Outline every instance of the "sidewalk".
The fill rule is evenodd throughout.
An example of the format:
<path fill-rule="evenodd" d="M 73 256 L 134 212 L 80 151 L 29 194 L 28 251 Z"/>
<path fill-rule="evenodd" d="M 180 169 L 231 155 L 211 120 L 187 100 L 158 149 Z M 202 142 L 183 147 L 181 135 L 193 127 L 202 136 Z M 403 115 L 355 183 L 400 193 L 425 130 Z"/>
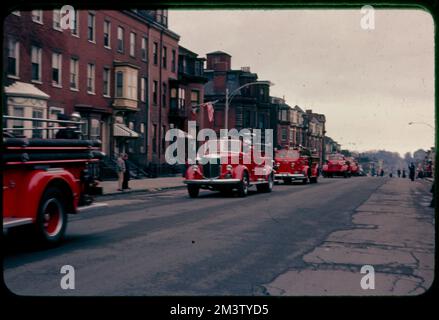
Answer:
<path fill-rule="evenodd" d="M 118 181 L 103 181 L 99 183 L 103 188 L 103 195 L 112 195 L 117 194 L 137 192 L 154 191 L 184 187 L 182 175 L 176 177 L 166 177 L 154 178 L 134 179 L 129 181 L 129 186 L 132 190 L 118 191 Z"/>
<path fill-rule="evenodd" d="M 412 182 L 408 179 L 399 179 L 391 179 L 374 192 L 366 202 L 356 209 L 352 217 L 352 225 L 350 229 L 337 231 L 330 234 L 323 243 L 302 257 L 304 267 L 291 269 L 264 286 L 269 294 L 293 296 L 299 295 L 415 295 L 423 293 L 431 286 L 434 276 L 434 209 L 428 207 L 431 196 L 426 185 L 420 181 Z M 362 277 L 361 268 L 366 265 L 373 266 L 375 274 L 375 288 L 367 290 L 361 288 Z"/>

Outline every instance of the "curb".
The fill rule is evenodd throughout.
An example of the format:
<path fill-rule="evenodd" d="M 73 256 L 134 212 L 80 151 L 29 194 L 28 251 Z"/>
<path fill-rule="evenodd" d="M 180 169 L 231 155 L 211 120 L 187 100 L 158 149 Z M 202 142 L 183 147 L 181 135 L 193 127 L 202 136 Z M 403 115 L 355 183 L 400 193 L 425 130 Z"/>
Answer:
<path fill-rule="evenodd" d="M 167 190 L 178 189 L 186 187 L 185 185 L 178 185 L 180 186 L 175 186 L 156 188 L 134 189 L 133 189 L 125 191 L 116 191 L 107 193 L 103 193 L 103 194 L 98 196 L 98 197 L 102 197 L 115 195 L 130 194 L 135 193 L 152 192 L 150 193 L 155 192 Z"/>

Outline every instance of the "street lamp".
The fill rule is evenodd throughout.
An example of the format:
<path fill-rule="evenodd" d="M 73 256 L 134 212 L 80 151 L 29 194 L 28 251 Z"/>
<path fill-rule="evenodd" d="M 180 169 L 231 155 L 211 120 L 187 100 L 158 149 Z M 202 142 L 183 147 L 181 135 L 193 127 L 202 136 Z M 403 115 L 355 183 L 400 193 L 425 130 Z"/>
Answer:
<path fill-rule="evenodd" d="M 428 123 L 424 122 L 409 122 L 408 125 L 418 124 L 422 124 L 428 126 L 434 130 L 434 127 Z"/>
<path fill-rule="evenodd" d="M 240 90 L 245 87 L 258 84 L 266 84 L 269 86 L 271 86 L 275 84 L 269 81 L 256 81 L 254 82 L 247 83 L 232 91 L 229 95 L 229 90 L 226 86 L 225 105 L 225 129 L 228 129 L 228 118 L 229 104 L 233 98 L 238 92 Z"/>

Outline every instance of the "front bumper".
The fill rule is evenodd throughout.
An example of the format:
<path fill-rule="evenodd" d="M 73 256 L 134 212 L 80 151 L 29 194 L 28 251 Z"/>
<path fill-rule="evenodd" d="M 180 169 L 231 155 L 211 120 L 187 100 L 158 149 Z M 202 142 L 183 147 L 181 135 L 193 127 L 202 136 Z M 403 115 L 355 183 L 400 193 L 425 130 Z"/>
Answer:
<path fill-rule="evenodd" d="M 292 179 L 305 179 L 305 175 L 304 174 L 300 174 L 284 173 L 278 173 L 274 174 L 274 180 Z"/>
<path fill-rule="evenodd" d="M 184 183 L 190 185 L 216 185 L 234 185 L 239 183 L 242 181 L 239 179 L 194 179 L 192 180 L 184 180 Z"/>

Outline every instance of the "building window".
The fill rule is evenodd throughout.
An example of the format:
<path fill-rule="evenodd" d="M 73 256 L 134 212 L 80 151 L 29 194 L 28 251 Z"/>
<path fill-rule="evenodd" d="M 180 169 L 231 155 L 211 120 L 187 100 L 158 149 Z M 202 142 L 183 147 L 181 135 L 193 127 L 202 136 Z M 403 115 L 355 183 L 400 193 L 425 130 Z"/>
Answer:
<path fill-rule="evenodd" d="M 173 48 L 171 55 L 171 71 L 174 72 L 176 71 L 176 52 Z"/>
<path fill-rule="evenodd" d="M 79 21 L 78 10 L 74 10 L 73 15 L 74 15 L 73 22 L 73 27 L 71 31 L 71 34 L 77 37 L 79 37 Z"/>
<path fill-rule="evenodd" d="M 41 74 L 42 54 L 42 49 L 34 46 L 32 46 L 31 49 L 31 57 L 32 69 L 32 73 L 31 77 L 32 81 L 36 81 L 40 82 L 41 80 Z"/>
<path fill-rule="evenodd" d="M 18 130 L 24 128 L 24 121 L 22 120 L 13 120 L 12 123 L 12 128 L 14 128 L 13 132 L 12 133 L 19 136 L 24 134 L 24 130 Z M 24 107 L 16 106 L 14 106 L 13 109 L 13 116 L 20 117 L 24 117 Z"/>
<path fill-rule="evenodd" d="M 62 70 L 62 55 L 58 53 L 53 53 L 52 56 L 52 85 L 60 87 L 62 84 L 62 80 L 61 82 L 62 76 L 61 74 Z"/>
<path fill-rule="evenodd" d="M 166 134 L 166 127 L 164 124 L 162 127 L 161 138 L 162 150 L 164 151 L 166 147 L 166 142 L 165 138 Z"/>
<path fill-rule="evenodd" d="M 87 92 L 93 94 L 95 93 L 95 65 L 90 63 L 87 66 Z"/>
<path fill-rule="evenodd" d="M 153 124 L 153 128 L 152 143 L 152 149 L 154 153 L 157 152 L 157 125 L 155 124 Z"/>
<path fill-rule="evenodd" d="M 96 140 L 100 139 L 101 127 L 100 121 L 97 119 L 92 118 L 91 120 L 90 118 L 90 139 L 92 140 Z"/>
<path fill-rule="evenodd" d="M 122 53 L 124 50 L 124 29 L 122 27 L 118 27 L 117 36 L 117 50 Z"/>
<path fill-rule="evenodd" d="M 153 44 L 153 61 L 154 65 L 157 65 L 158 61 L 158 44 L 159 43 L 155 42 Z"/>
<path fill-rule="evenodd" d="M 162 62 L 163 68 L 165 68 L 166 70 L 167 66 L 167 47 L 165 46 L 163 46 L 162 55 Z"/>
<path fill-rule="evenodd" d="M 43 24 L 43 10 L 32 10 L 32 21 L 38 23 Z"/>
<path fill-rule="evenodd" d="M 157 94 L 158 86 L 158 82 L 154 80 L 153 83 L 153 101 L 154 105 L 157 105 Z"/>
<path fill-rule="evenodd" d="M 200 102 L 200 92 L 197 90 L 192 90 L 191 93 L 191 104 L 194 105 L 198 105 Z"/>
<path fill-rule="evenodd" d="M 88 41 L 93 42 L 95 42 L 95 16 L 93 13 L 89 13 L 88 15 L 88 19 L 87 32 Z"/>
<path fill-rule="evenodd" d="M 130 35 L 130 56 L 135 57 L 135 47 L 136 37 L 135 33 L 131 32 Z"/>
<path fill-rule="evenodd" d="M 119 97 L 123 97 L 123 73 L 122 71 L 118 71 L 116 74 L 116 97 L 121 98 Z"/>
<path fill-rule="evenodd" d="M 141 78 L 141 101 L 144 102 L 145 102 L 146 92 L 146 78 Z"/>
<path fill-rule="evenodd" d="M 141 52 L 142 56 L 142 60 L 147 61 L 148 55 L 148 42 L 147 38 L 143 37 L 142 40 L 142 44 L 141 48 L 142 54 Z"/>
<path fill-rule="evenodd" d="M 9 39 L 8 42 L 8 75 L 11 76 L 18 77 L 19 75 L 19 42 L 13 39 Z"/>
<path fill-rule="evenodd" d="M 137 72 L 128 72 L 128 92 L 127 97 L 130 99 L 136 100 L 138 99 L 137 90 L 138 80 L 137 76 Z"/>
<path fill-rule="evenodd" d="M 167 84 L 165 83 L 163 83 L 162 92 L 162 106 L 165 107 L 167 106 Z"/>
<path fill-rule="evenodd" d="M 286 141 L 287 139 L 287 130 L 286 128 L 282 128 L 281 133 L 281 137 L 282 141 Z"/>
<path fill-rule="evenodd" d="M 74 58 L 71 58 L 70 63 L 70 88 L 78 91 L 79 70 L 79 64 L 78 59 Z"/>
<path fill-rule="evenodd" d="M 111 48 L 110 42 L 111 40 L 110 36 L 111 32 L 111 23 L 108 21 L 104 21 L 104 47 L 109 48 Z"/>
<path fill-rule="evenodd" d="M 103 73 L 103 95 L 107 97 L 111 96 L 110 95 L 110 69 L 108 68 L 104 68 Z"/>
<path fill-rule="evenodd" d="M 185 89 L 181 88 L 179 88 L 178 99 L 178 109 L 183 110 L 185 110 Z"/>
<path fill-rule="evenodd" d="M 246 128 L 250 128 L 251 126 L 251 112 L 249 110 L 245 110 L 243 114 L 243 127 Z"/>
<path fill-rule="evenodd" d="M 36 118 L 41 119 L 44 117 L 43 112 L 43 110 L 39 109 L 33 109 L 32 112 L 32 118 Z M 41 129 L 39 130 L 32 130 L 32 138 L 43 138 L 43 130 Z M 40 128 L 43 126 L 43 122 L 39 121 L 32 121 L 32 128 Z"/>
<path fill-rule="evenodd" d="M 53 9 L 53 29 L 60 31 L 62 31 L 60 22 L 61 20 L 61 13 L 59 9 L 55 9 L 54 11 Z"/>

